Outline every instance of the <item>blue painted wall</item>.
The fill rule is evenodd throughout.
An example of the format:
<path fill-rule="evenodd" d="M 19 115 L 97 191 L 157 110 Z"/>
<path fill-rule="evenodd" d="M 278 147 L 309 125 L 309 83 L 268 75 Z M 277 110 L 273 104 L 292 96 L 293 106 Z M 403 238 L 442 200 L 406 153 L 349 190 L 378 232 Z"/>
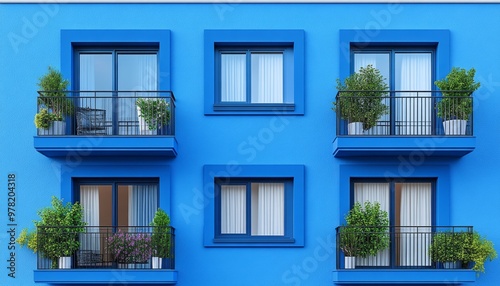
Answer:
<path fill-rule="evenodd" d="M 170 159 L 147 162 L 137 159 L 118 158 L 118 164 L 147 164 L 171 170 L 171 218 L 176 230 L 176 265 L 179 286 L 210 285 L 331 285 L 335 259 L 333 239 L 334 229 L 340 222 L 339 200 L 348 189 L 339 189 L 343 184 L 338 177 L 343 165 L 367 164 L 392 166 L 390 170 L 421 169 L 433 165 L 446 165 L 449 170 L 449 221 L 453 225 L 472 225 L 500 247 L 500 230 L 495 221 L 500 215 L 500 178 L 497 166 L 500 156 L 497 150 L 500 139 L 500 121 L 495 118 L 500 104 L 499 35 L 496 29 L 499 25 L 500 5 L 492 4 L 240 4 L 231 2 L 212 4 L 127 5 L 55 4 L 0 4 L 0 213 L 0 285 L 33 285 L 33 271 L 36 267 L 35 255 L 16 246 L 16 278 L 8 277 L 7 249 L 9 241 L 7 207 L 7 178 L 10 173 L 15 174 L 17 183 L 15 214 L 16 230 L 32 225 L 37 210 L 50 204 L 51 195 L 61 195 L 61 161 L 50 159 L 36 152 L 33 146 L 33 136 L 37 133 L 32 120 L 36 111 L 36 81 L 49 65 L 61 68 L 60 33 L 61 29 L 165 29 L 171 31 L 171 87 L 176 97 L 176 136 L 178 143 L 178 157 Z M 357 160 L 337 159 L 332 156 L 332 141 L 335 137 L 335 115 L 330 108 L 335 94 L 335 80 L 339 75 L 339 29 L 448 29 L 451 36 L 450 65 L 467 68 L 474 67 L 482 86 L 475 94 L 475 119 L 476 151 L 459 159 L 386 158 Z M 204 116 L 204 29 L 300 29 L 305 31 L 305 110 L 303 116 Z M 203 247 L 204 223 L 203 165 L 222 165 L 228 163 L 246 165 L 269 164 L 305 165 L 305 248 L 207 248 Z M 487 273 L 479 277 L 474 285 L 493 285 L 500 280 L 500 260 L 486 264 Z M 84 164 L 99 164 L 100 160 L 87 160 Z"/>

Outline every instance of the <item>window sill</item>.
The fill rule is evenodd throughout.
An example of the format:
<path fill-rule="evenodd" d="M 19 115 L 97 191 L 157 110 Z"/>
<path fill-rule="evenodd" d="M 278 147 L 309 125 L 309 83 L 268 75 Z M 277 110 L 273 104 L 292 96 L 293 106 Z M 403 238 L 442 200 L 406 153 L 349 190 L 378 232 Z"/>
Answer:
<path fill-rule="evenodd" d="M 467 283 L 476 281 L 476 272 L 471 270 L 455 270 L 433 269 L 421 269 L 401 270 L 403 269 L 381 270 L 354 269 L 350 270 L 339 270 L 333 271 L 333 282 L 336 284 L 348 285 L 346 284 L 381 284 L 385 285 L 390 284 L 424 284 L 443 285 Z"/>
<path fill-rule="evenodd" d="M 228 104 L 222 103 L 220 104 L 213 104 L 213 111 L 206 113 L 206 115 L 275 115 L 278 113 L 281 115 L 302 115 L 296 112 L 295 108 L 295 104 L 291 103 L 279 104 Z"/>
<path fill-rule="evenodd" d="M 177 283 L 177 271 L 173 270 L 166 270 L 158 269 L 152 270 L 148 269 L 142 270 L 106 269 L 53 269 L 49 270 L 34 270 L 34 279 L 35 283 L 60 284 L 102 284 L 111 285 L 115 284 L 120 285 L 125 284 L 136 284 L 140 285 L 151 284 L 156 284 L 169 285 Z"/>

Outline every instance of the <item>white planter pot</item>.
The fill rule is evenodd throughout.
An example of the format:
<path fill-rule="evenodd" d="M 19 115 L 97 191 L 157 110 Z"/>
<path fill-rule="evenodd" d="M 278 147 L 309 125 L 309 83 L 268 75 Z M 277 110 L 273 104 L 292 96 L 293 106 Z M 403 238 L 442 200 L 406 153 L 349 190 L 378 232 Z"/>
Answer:
<path fill-rule="evenodd" d="M 139 134 L 142 135 L 154 135 L 156 134 L 156 130 L 149 130 L 149 128 L 147 124 L 143 118 L 141 116 L 141 111 L 139 107 L 137 107 L 137 112 L 139 124 Z"/>
<path fill-rule="evenodd" d="M 363 133 L 363 123 L 361 122 L 353 122 L 348 124 L 348 135 L 362 135 Z"/>
<path fill-rule="evenodd" d="M 449 120 L 443 121 L 443 124 L 445 135 L 465 135 L 467 123 L 467 120 L 460 120 L 456 119 L 458 120 Z"/>
<path fill-rule="evenodd" d="M 38 135 L 65 135 L 66 131 L 66 122 L 64 121 L 55 121 L 51 123 L 50 127 L 46 129 L 44 128 L 39 128 L 38 131 Z"/>
<path fill-rule="evenodd" d="M 162 267 L 162 258 L 160 257 L 152 257 L 152 269 L 161 269 Z"/>
<path fill-rule="evenodd" d="M 58 263 L 59 261 L 59 269 L 70 269 L 71 267 L 71 261 L 72 263 L 71 257 L 60 257 Z"/>
<path fill-rule="evenodd" d="M 343 268 L 348 269 L 355 269 L 355 261 L 356 257 L 352 256 L 346 256 L 345 259 L 345 267 Z"/>

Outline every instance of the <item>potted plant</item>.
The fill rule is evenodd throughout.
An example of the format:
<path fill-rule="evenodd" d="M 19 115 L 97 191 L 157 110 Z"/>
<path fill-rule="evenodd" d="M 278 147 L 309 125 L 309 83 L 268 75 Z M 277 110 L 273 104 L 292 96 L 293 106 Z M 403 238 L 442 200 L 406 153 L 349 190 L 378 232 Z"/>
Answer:
<path fill-rule="evenodd" d="M 159 208 L 156 212 L 153 220 L 150 225 L 153 227 L 152 232 L 151 242 L 152 252 L 152 269 L 158 269 L 162 268 L 162 260 L 165 258 L 171 258 L 171 241 L 170 222 L 170 218 L 166 212 Z M 170 268 L 171 264 L 167 263 L 166 268 Z"/>
<path fill-rule="evenodd" d="M 119 265 L 121 267 L 127 268 L 126 264 L 146 263 L 151 257 L 151 235 L 146 233 L 133 233 L 123 232 L 120 228 L 117 232 L 107 238 L 107 251 L 111 254 L 113 261 L 116 261 Z"/>
<path fill-rule="evenodd" d="M 83 207 L 77 202 L 73 204 L 69 203 L 65 204 L 58 198 L 52 196 L 51 206 L 39 210 L 38 213 L 40 220 L 34 222 L 36 229 L 35 231 L 28 231 L 28 229 L 23 229 L 20 234 L 17 241 L 21 246 L 25 245 L 35 252 L 39 251 L 42 256 L 52 260 L 52 267 L 67 268 L 71 268 L 71 257 L 79 248 L 79 233 L 83 232 L 86 224 L 83 220 Z"/>
<path fill-rule="evenodd" d="M 154 134 L 157 129 L 159 129 L 168 124 L 170 117 L 169 103 L 165 99 L 159 98 L 140 98 L 136 100 L 136 103 L 139 121 L 140 135 L 149 135 Z"/>
<path fill-rule="evenodd" d="M 43 126 L 40 128 L 51 129 L 47 134 L 58 135 L 64 135 L 66 126 L 64 120 L 64 116 L 72 114 L 73 108 L 73 104 L 66 96 L 67 88 L 69 84 L 68 80 L 64 79 L 61 73 L 55 69 L 49 66 L 46 74 L 39 78 L 39 80 L 37 84 L 40 89 L 38 98 L 39 112 L 35 117 L 35 125 L 39 128 L 38 126 Z M 38 122 L 44 122 L 40 125 L 36 124 L 38 116 Z M 46 113 L 52 115 L 49 117 L 42 113 Z M 45 134 L 42 130 L 41 134 Z"/>
<path fill-rule="evenodd" d="M 472 232 L 457 232 L 448 231 L 444 232 L 440 232 L 434 235 L 429 250 L 432 262 L 441 263 L 442 267 L 448 269 L 452 269 L 462 268 L 462 263 L 466 258 L 468 246 L 471 240 Z"/>
<path fill-rule="evenodd" d="M 376 125 L 377 121 L 380 117 L 388 112 L 388 106 L 384 104 L 383 99 L 387 94 L 388 86 L 385 81 L 379 70 L 370 65 L 366 67 L 361 67 L 359 72 L 354 73 L 344 80 L 344 84 L 337 78 L 337 85 L 338 95 L 336 101 L 332 109 L 338 113 L 341 118 L 348 121 L 348 134 L 362 134 L 363 130 L 367 130 Z"/>
<path fill-rule="evenodd" d="M 35 119 L 34 122 L 36 127 L 40 130 L 40 135 L 45 135 L 54 134 L 54 131 L 49 129 L 54 121 L 62 121 L 62 118 L 53 113 L 49 113 L 48 109 L 46 108 L 41 108 L 39 112 L 35 115 Z"/>
<path fill-rule="evenodd" d="M 468 265 L 471 263 L 473 264 L 472 269 L 479 273 L 484 273 L 485 269 L 484 265 L 487 260 L 491 261 L 497 257 L 497 253 L 492 242 L 481 235 L 476 231 L 469 236 L 469 240 L 463 257 L 462 258 L 464 265 Z"/>
<path fill-rule="evenodd" d="M 435 81 L 436 86 L 442 91 L 443 98 L 437 104 L 437 108 L 438 116 L 442 118 L 444 130 L 446 135 L 464 135 L 466 129 L 467 121 L 472 112 L 473 105 L 471 96 L 473 92 L 480 87 L 480 83 L 474 81 L 475 69 L 471 68 L 468 72 L 464 68 L 453 67 L 449 74 L 443 79 Z"/>
<path fill-rule="evenodd" d="M 367 201 L 364 206 L 357 201 L 345 217 L 346 225 L 341 226 L 339 232 L 339 245 L 345 256 L 345 268 L 355 268 L 355 257 L 360 257 L 365 258 L 369 256 L 377 255 L 379 251 L 386 249 L 389 245 L 389 231 L 388 233 L 389 222 L 388 213 L 380 208 L 380 204 L 377 202 L 372 203 Z"/>

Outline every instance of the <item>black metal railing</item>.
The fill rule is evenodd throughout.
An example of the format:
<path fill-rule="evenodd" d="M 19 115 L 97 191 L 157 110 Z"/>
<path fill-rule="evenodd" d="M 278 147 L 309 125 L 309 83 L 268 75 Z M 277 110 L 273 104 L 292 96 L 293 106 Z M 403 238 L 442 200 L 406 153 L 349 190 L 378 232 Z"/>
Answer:
<path fill-rule="evenodd" d="M 473 234 L 473 226 L 405 226 L 371 227 L 340 226 L 336 228 L 336 265 L 337 269 L 345 269 L 349 268 L 345 259 L 348 256 L 355 256 L 355 268 L 366 268 L 373 269 L 396 268 L 408 269 L 415 268 L 427 268 L 431 269 L 444 268 L 443 264 L 449 261 L 442 261 L 443 259 L 438 255 L 437 250 L 448 252 L 455 251 L 458 249 L 463 249 L 461 244 L 470 243 L 471 240 L 462 239 L 465 236 Z M 356 254 L 373 246 L 374 244 L 386 246 L 375 255 L 366 257 L 357 256 Z M 463 268 L 469 268 L 471 265 L 464 265 Z"/>
<path fill-rule="evenodd" d="M 37 253 L 38 269 L 52 269 L 59 268 L 59 257 L 62 255 L 71 257 L 71 268 L 105 268 L 116 269 L 120 268 L 133 269 L 150 269 L 157 268 L 155 261 L 160 256 L 162 263 L 161 269 L 175 269 L 175 229 L 171 227 L 133 226 L 121 226 L 117 227 L 105 226 L 65 227 L 38 226 L 37 231 Z"/>
<path fill-rule="evenodd" d="M 100 136 L 113 135 L 132 136 L 155 135 L 175 135 L 175 99 L 172 91 L 47 91 L 39 91 L 37 106 L 38 113 L 43 110 L 51 123 L 48 128 L 38 128 L 38 135 L 75 135 Z"/>
<path fill-rule="evenodd" d="M 354 135 L 390 136 L 424 136 L 445 135 L 446 124 L 442 121 L 451 120 L 457 120 L 458 128 L 464 130 L 462 134 L 453 134 L 471 136 L 473 132 L 473 98 L 470 91 L 449 92 L 433 91 L 391 91 L 382 92 L 360 91 L 339 91 L 336 96 L 335 106 L 337 127 L 337 135 L 351 135 L 355 133 L 350 133 L 348 123 L 363 122 L 364 129 Z M 380 95 L 384 96 L 373 96 L 373 94 Z"/>

